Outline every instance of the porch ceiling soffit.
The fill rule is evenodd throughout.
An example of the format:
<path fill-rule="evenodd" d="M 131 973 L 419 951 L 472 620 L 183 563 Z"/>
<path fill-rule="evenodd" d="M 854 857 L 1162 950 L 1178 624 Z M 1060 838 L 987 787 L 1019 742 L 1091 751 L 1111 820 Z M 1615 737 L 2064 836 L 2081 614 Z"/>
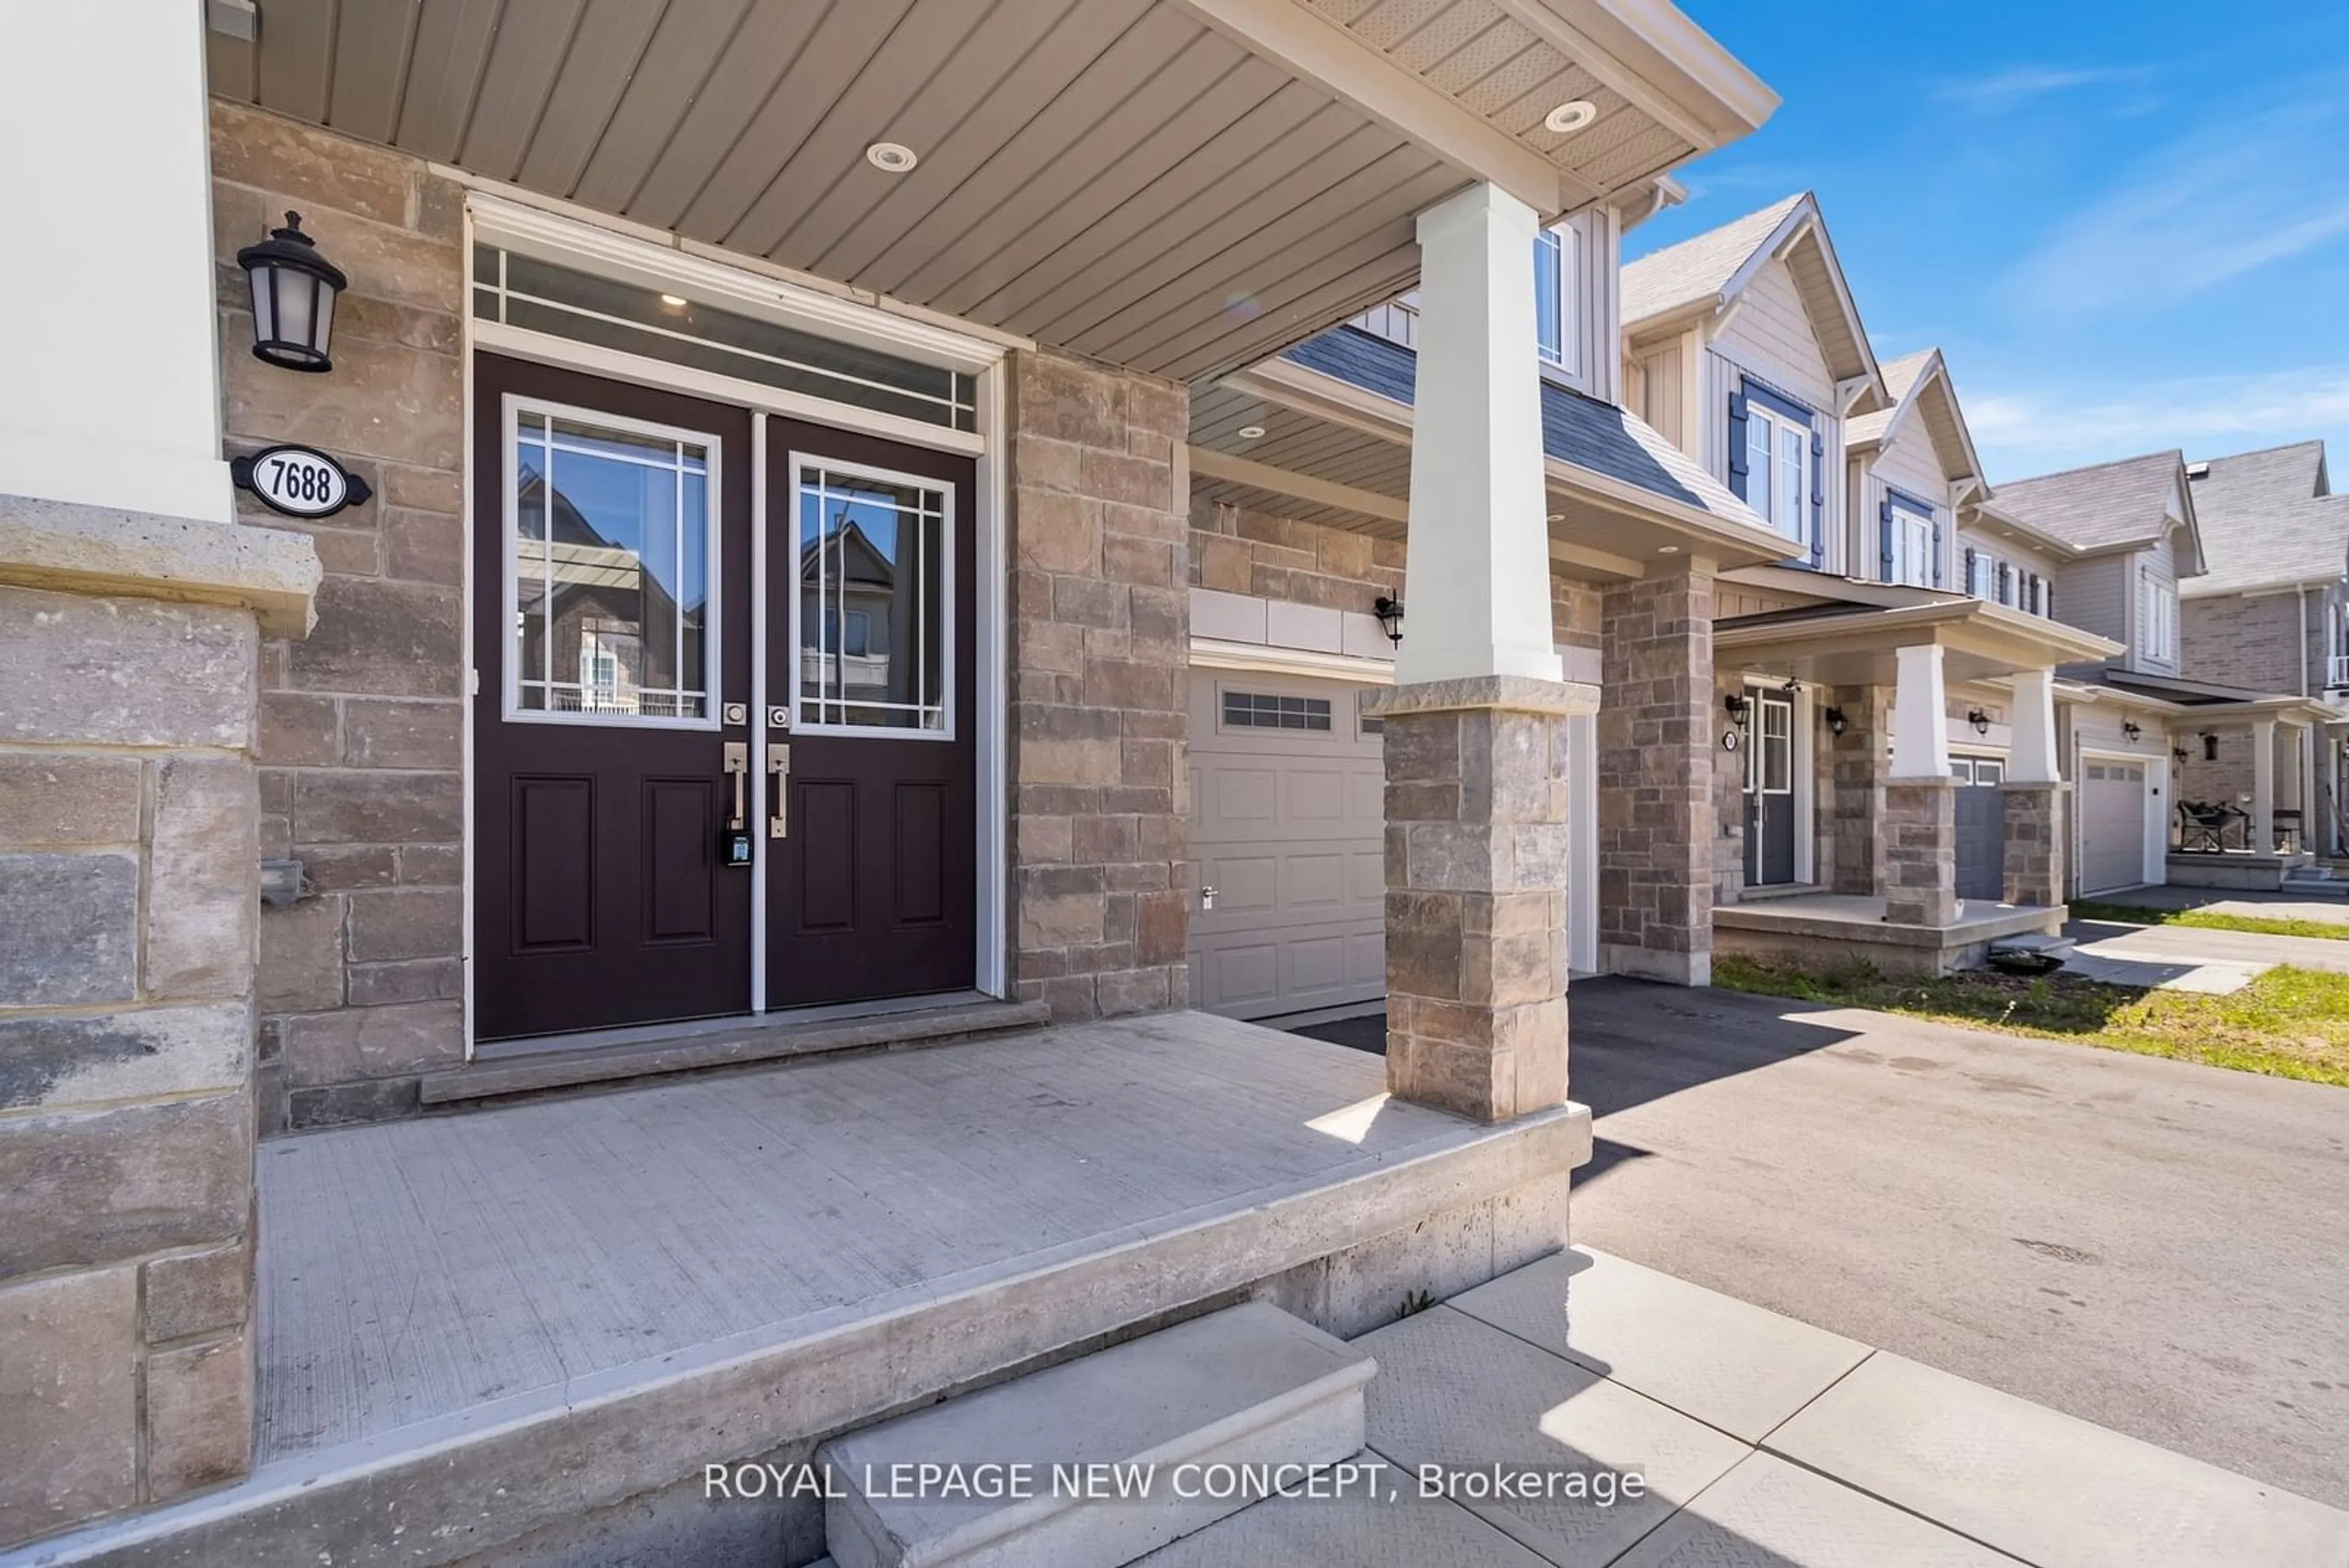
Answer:
<path fill-rule="evenodd" d="M 1449 0 L 1402 8 L 1351 0 L 1100 0 L 988 7 L 959 0 L 755 0 L 746 6 L 641 0 L 612 10 L 557 0 L 549 26 L 519 26 L 511 0 L 332 6 L 315 0 L 268 0 L 255 39 L 207 35 L 212 91 L 523 190 L 880 296 L 1114 363 L 1187 381 L 1257 359 L 1410 286 L 1418 271 L 1414 215 L 1473 179 L 1490 179 L 1548 214 L 1614 195 L 1762 122 L 1776 99 L 1671 7 L 1609 0 Z M 1597 121 L 1564 138 L 1543 126 L 1548 109 L 1577 97 L 1598 106 Z M 883 139 L 913 148 L 920 163 L 895 176 L 868 164 L 864 148 Z"/>
<path fill-rule="evenodd" d="M 1785 539 L 1758 520 L 1738 520 L 1745 507 L 1658 433 L 1619 408 L 1577 398 L 1568 406 L 1547 408 L 1545 424 L 1600 421 L 1607 429 L 1547 431 L 1552 447 L 1568 443 L 1599 453 L 1590 463 L 1545 459 L 1553 560 L 1609 576 L 1634 577 L 1702 559 L 1723 566 L 1782 558 Z M 1237 500 L 1217 487 L 1246 483 L 1303 501 L 1337 504 L 1327 482 L 1369 489 L 1399 509 L 1408 497 L 1412 405 L 1283 359 L 1275 359 L 1194 390 L 1192 408 L 1195 492 L 1219 500 Z M 1368 530 L 1403 537 L 1400 514 Z M 1354 510 L 1383 517 L 1380 511 L 1353 500 Z M 1226 458 L 1255 465 L 1237 469 Z"/>
<path fill-rule="evenodd" d="M 1896 678 L 1898 649 L 1936 643 L 1945 649 L 1945 676 L 1951 682 L 1996 679 L 2021 670 L 2107 658 L 2119 651 L 2119 644 L 2067 626 L 1973 599 L 1943 599 L 1906 607 L 1787 612 L 1715 623 L 1715 652 L 1723 664 L 1775 670 L 1825 684 L 1891 684 Z"/>

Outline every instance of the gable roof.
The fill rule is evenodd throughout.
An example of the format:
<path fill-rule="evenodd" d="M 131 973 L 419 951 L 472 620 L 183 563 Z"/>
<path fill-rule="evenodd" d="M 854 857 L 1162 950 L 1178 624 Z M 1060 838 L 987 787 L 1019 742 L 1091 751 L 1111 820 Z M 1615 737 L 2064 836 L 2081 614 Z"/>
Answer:
<path fill-rule="evenodd" d="M 1929 348 L 1880 365 L 1889 402 L 1885 408 L 1854 415 L 1846 421 L 1846 451 L 1863 453 L 1889 443 L 1911 419 L 1922 418 L 1945 473 L 1953 479 L 1981 478 L 1982 465 L 1939 348 Z"/>
<path fill-rule="evenodd" d="M 2349 571 L 2349 496 L 2331 496 L 2322 440 L 2207 460 L 2188 468 L 2195 507 L 2210 570 L 2191 587 L 2195 597 L 2336 579 Z"/>
<path fill-rule="evenodd" d="M 1626 265 L 1619 273 L 1620 313 L 1624 333 L 1635 336 L 1640 327 L 1682 317 L 1699 317 L 1727 308 L 1772 259 L 1785 260 L 1831 372 L 1837 380 L 1866 379 L 1879 398 L 1884 394 L 1882 378 L 1813 193 L 1805 192 Z"/>
<path fill-rule="evenodd" d="M 2183 454 L 2173 449 L 2040 476 L 2001 483 L 1992 490 L 1995 507 L 2030 526 L 2086 552 L 2157 545 L 2173 521 L 2185 524 L 2196 541 L 2196 561 L 2179 563 L 2180 576 L 2200 571 L 2199 533 L 2195 528 L 2194 500 L 2187 492 Z M 2184 516 L 2173 518 L 2169 504 L 2174 495 Z"/>

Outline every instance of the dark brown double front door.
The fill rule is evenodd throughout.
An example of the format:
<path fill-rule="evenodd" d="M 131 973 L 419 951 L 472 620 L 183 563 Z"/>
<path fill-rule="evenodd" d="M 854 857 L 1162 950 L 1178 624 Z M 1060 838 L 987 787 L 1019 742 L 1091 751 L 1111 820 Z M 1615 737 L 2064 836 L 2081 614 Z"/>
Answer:
<path fill-rule="evenodd" d="M 971 460 L 765 415 L 765 516 L 753 517 L 755 415 L 738 408 L 483 353 L 475 367 L 473 888 L 476 1036 L 495 1039 L 962 989 L 974 976 L 976 785 L 971 731 L 977 666 Z"/>

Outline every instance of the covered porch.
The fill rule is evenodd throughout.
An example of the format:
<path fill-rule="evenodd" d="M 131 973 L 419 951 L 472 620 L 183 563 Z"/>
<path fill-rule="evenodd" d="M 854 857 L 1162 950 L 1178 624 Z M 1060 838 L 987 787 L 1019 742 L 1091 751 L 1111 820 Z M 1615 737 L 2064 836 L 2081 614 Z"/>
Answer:
<path fill-rule="evenodd" d="M 1817 958 L 1822 950 L 1895 972 L 1942 973 L 1983 962 L 1992 942 L 2029 935 L 2054 937 L 2064 923 L 2068 806 L 2055 730 L 2055 666 L 2109 654 L 2116 645 L 2087 632 L 1992 603 L 1893 588 L 1874 604 L 1826 603 L 1721 621 L 1714 630 L 1718 668 L 1734 734 L 1752 725 L 1747 688 L 1813 693 L 1802 709 L 1826 731 L 1809 783 L 1813 820 L 1795 829 L 1816 834 L 1816 882 L 1786 890 L 1744 887 L 1713 910 L 1715 951 L 1768 959 Z M 1989 705 L 2004 713 L 2003 756 L 1953 756 L 1953 737 L 1990 732 Z M 1775 776 L 1749 774 L 1742 792 L 1750 833 L 1757 786 L 1765 796 Z M 1734 769 L 1724 779 L 1724 808 L 1741 784 Z"/>
<path fill-rule="evenodd" d="M 804 1459 L 817 1439 L 942 1396 L 1239 1299 L 1261 1299 L 1344 1336 L 1392 1321 L 1407 1293 L 1453 1295 L 1565 1244 L 1568 1171 L 1590 1154 L 1588 1111 L 1566 1106 L 1485 1127 L 1389 1097 L 1378 1056 L 1199 1013 L 1174 1013 L 1061 1027 L 941 1048 L 841 1056 L 277 1140 L 259 1150 L 257 1443 L 253 1474 L 227 1490 L 47 1544 L 42 1562 L 330 1561 L 341 1564 L 464 1560 L 524 1541 L 533 1560 L 556 1561 L 587 1540 L 736 1542 L 735 1561 L 809 1562 L 822 1553 L 822 1501 L 729 1510 L 701 1499 L 702 1463 Z"/>

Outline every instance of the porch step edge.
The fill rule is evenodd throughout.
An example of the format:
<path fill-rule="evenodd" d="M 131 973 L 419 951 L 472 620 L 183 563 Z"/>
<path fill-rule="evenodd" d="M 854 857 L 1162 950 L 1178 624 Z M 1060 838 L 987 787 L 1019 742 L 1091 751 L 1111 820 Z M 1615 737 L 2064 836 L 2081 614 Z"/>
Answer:
<path fill-rule="evenodd" d="M 422 1075 L 419 1095 L 426 1105 L 446 1104 L 639 1078 L 713 1067 L 784 1060 L 832 1052 L 914 1044 L 934 1044 L 1041 1026 L 1051 1021 L 1047 1002 L 998 1001 L 795 1025 L 779 1021 L 745 1026 L 740 1032 L 537 1054 L 476 1063 Z"/>
<path fill-rule="evenodd" d="M 1359 1452 L 1366 1440 L 1364 1387 L 1377 1370 L 1373 1357 L 1267 1303 L 1250 1302 L 832 1440 L 817 1455 L 845 1492 L 826 1501 L 827 1546 L 839 1568 L 996 1568 L 1047 1561 L 1061 1568 L 1116 1568 L 1247 1507 L 1252 1496 L 1178 1496 L 1174 1468 L 1193 1464 L 1332 1464 Z M 996 1500 L 875 1495 L 867 1483 L 889 1487 L 895 1465 L 1032 1463 L 1030 1495 Z M 1075 1496 L 1054 1483 L 1054 1465 L 1109 1464 L 1151 1474 L 1149 1499 Z"/>

